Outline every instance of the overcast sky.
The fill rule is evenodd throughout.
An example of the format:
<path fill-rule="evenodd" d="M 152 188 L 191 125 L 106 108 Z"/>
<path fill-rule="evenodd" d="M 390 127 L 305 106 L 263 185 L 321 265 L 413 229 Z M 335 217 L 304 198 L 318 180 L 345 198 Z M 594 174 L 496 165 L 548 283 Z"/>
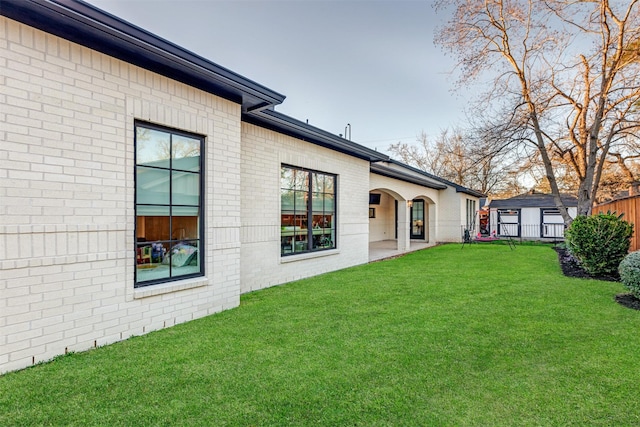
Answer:
<path fill-rule="evenodd" d="M 444 128 L 464 123 L 464 96 L 452 94 L 454 76 L 450 74 L 452 63 L 433 42 L 435 26 L 446 20 L 447 16 L 437 16 L 429 0 L 391 1 L 353 0 L 349 1 L 277 0 L 250 1 L 246 0 L 88 0 L 94 5 L 286 96 L 285 101 L 276 110 L 335 134 L 344 134 L 346 125 L 351 124 L 351 137 L 354 142 L 385 152 L 389 145 L 399 141 L 413 143 L 422 130 L 434 137 Z"/>

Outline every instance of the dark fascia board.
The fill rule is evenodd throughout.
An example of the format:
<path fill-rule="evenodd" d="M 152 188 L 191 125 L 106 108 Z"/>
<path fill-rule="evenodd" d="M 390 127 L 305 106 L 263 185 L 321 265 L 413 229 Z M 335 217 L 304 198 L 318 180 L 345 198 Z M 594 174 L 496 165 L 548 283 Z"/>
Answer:
<path fill-rule="evenodd" d="M 388 156 L 340 137 L 271 109 L 265 109 L 258 111 L 245 113 L 242 117 L 243 121 L 265 128 L 317 145 L 362 159 L 369 161 L 378 161 L 388 159 Z"/>
<path fill-rule="evenodd" d="M 419 178 L 412 175 L 401 172 L 397 170 L 386 167 L 375 163 L 370 164 L 370 172 L 383 176 L 396 179 L 407 182 L 419 185 L 425 187 L 434 189 L 441 190 L 448 188 L 446 185 L 430 182 Z"/>
<path fill-rule="evenodd" d="M 467 188 L 442 178 L 417 168 L 408 165 L 394 159 L 390 159 L 389 162 L 403 167 L 432 179 L 436 180 L 448 186 L 455 187 L 456 191 L 476 197 L 480 198 L 482 197 L 486 197 L 486 195 L 478 191 Z"/>
<path fill-rule="evenodd" d="M 97 51 L 235 102 L 242 104 L 244 112 L 265 108 L 282 103 L 284 96 L 136 26 L 80 0 L 0 0 L 0 14 L 9 18 Z"/>

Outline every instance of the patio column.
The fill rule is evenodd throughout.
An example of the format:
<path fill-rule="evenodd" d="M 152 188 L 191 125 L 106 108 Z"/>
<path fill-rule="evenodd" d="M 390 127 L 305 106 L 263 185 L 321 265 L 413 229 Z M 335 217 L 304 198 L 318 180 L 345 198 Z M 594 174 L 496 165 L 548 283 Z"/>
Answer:
<path fill-rule="evenodd" d="M 404 201 L 399 201 L 398 206 L 398 237 L 397 242 L 398 250 L 402 252 L 410 251 L 410 208 L 407 201 Z"/>

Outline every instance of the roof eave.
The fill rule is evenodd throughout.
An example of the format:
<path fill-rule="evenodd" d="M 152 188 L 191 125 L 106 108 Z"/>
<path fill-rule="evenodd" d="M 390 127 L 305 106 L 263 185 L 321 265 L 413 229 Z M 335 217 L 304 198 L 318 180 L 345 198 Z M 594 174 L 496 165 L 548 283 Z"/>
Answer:
<path fill-rule="evenodd" d="M 273 110 L 267 109 L 254 112 L 246 112 L 242 117 L 243 121 L 284 134 L 288 135 L 301 140 L 352 156 L 369 161 L 378 161 L 388 159 L 388 156 L 318 128 Z"/>
<path fill-rule="evenodd" d="M 483 193 L 475 190 L 464 188 L 456 188 L 456 192 L 466 194 L 474 197 L 481 198 L 485 197 L 487 196 Z"/>
<path fill-rule="evenodd" d="M 378 165 L 372 164 L 370 167 L 370 172 L 379 175 L 411 183 L 425 187 L 434 189 L 439 190 L 443 190 L 447 188 L 447 186 L 443 184 L 432 183 L 404 173 Z"/>

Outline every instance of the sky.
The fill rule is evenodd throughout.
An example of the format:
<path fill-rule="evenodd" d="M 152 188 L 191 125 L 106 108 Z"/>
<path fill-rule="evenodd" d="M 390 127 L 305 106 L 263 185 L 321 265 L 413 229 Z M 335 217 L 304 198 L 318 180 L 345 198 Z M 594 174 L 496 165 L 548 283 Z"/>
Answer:
<path fill-rule="evenodd" d="M 456 76 L 452 74 L 453 62 L 433 41 L 436 27 L 447 20 L 448 16 L 436 15 L 431 0 L 333 0 L 88 0 L 91 4 L 275 91 L 287 97 L 275 110 L 335 134 L 350 134 L 352 141 L 387 154 L 389 145 L 396 142 L 414 143 L 422 130 L 433 138 L 446 128 L 464 124 L 465 96 L 452 93 Z"/>

